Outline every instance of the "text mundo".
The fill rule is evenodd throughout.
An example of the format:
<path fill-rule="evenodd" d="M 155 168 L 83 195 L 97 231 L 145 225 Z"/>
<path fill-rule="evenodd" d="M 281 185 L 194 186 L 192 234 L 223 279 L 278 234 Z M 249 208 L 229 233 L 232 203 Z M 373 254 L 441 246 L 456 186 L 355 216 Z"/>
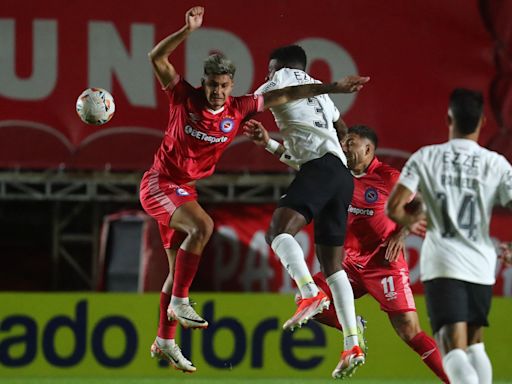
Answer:
<path fill-rule="evenodd" d="M 90 353 L 100 366 L 112 368 L 121 368 L 129 365 L 136 356 L 140 347 L 146 357 L 146 345 L 141 345 L 134 321 L 125 316 L 113 315 L 104 316 L 91 324 L 88 312 L 88 300 L 82 300 L 76 303 L 74 315 L 56 315 L 44 324 L 28 315 L 15 314 L 0 319 L 0 364 L 5 367 L 20 368 L 29 366 L 41 352 L 48 364 L 53 366 L 70 368 L 78 365 Z M 321 326 L 313 322 L 308 323 L 299 333 L 282 332 L 280 320 L 276 317 L 264 317 L 250 329 L 234 316 L 215 317 L 215 303 L 208 300 L 198 312 L 211 324 L 206 330 L 193 333 L 189 330 L 182 330 L 180 341 L 184 355 L 192 358 L 201 352 L 205 362 L 215 368 L 233 368 L 249 358 L 251 368 L 264 368 L 264 349 L 270 347 L 265 341 L 268 334 L 275 332 L 279 335 L 279 344 L 272 349 L 279 351 L 284 362 L 293 369 L 311 369 L 322 363 L 325 355 L 317 348 L 326 346 L 326 334 Z M 118 330 L 116 334 L 121 335 L 115 344 L 125 347 L 113 355 L 104 344 L 107 334 L 114 329 Z M 215 347 L 221 345 L 225 347 L 227 342 L 232 344 L 230 356 L 220 356 Z M 73 340 L 66 340 L 66 345 L 71 344 L 73 348 L 62 348 L 62 340 L 56 340 L 59 332 L 65 332 Z M 199 351 L 194 350 L 192 340 L 196 337 L 201 337 L 201 347 Z M 306 348 L 311 348 L 311 353 L 303 353 Z M 222 334 L 222 339 L 215 336 Z M 300 347 L 301 353 L 296 352 Z"/>
<path fill-rule="evenodd" d="M 86 84 L 90 87 L 100 86 L 111 91 L 114 76 L 132 107 L 156 108 L 158 91 L 151 66 L 146 55 L 156 43 L 156 29 L 153 23 L 129 23 L 129 39 L 123 40 L 116 24 L 128 23 L 119 15 L 119 20 L 105 21 L 88 21 L 84 38 L 81 24 L 76 24 L 76 30 L 64 30 L 57 19 L 34 19 L 29 28 L 24 24 L 17 25 L 17 19 L 0 17 L 0 96 L 21 101 L 43 100 L 52 97 L 56 88 L 69 86 L 64 79 L 75 77 L 75 73 L 83 73 L 87 78 L 79 79 L 81 85 Z M 250 45 L 258 46 L 262 37 L 257 34 L 252 35 L 247 42 L 242 40 L 235 31 L 203 27 L 191 34 L 184 44 L 184 76 L 194 86 L 201 82 L 203 60 L 213 51 L 223 52 L 237 64 L 237 75 L 234 91 L 235 95 L 250 93 L 265 80 L 255 78 L 254 56 L 267 57 L 273 46 L 268 46 L 266 51 L 251 51 Z M 359 72 L 352 57 L 337 41 L 319 37 L 307 37 L 296 42 L 307 50 L 309 66 L 319 60 L 329 67 L 332 79 L 323 79 L 329 81 Z M 354 102 L 355 94 L 332 95 L 337 105 L 341 106 L 342 112 L 347 111 Z M 20 76 L 17 69 L 18 52 L 23 52 L 21 60 L 31 60 L 31 64 L 23 61 L 23 66 L 31 68 L 29 76 Z M 63 33 L 76 35 L 80 39 L 73 47 L 58 43 Z M 85 62 L 75 60 L 72 66 L 59 65 L 63 57 L 85 57 Z M 175 62 L 182 63 L 181 52 L 173 56 Z M 30 35 L 31 31 L 32 41 L 21 39 L 17 35 Z"/>

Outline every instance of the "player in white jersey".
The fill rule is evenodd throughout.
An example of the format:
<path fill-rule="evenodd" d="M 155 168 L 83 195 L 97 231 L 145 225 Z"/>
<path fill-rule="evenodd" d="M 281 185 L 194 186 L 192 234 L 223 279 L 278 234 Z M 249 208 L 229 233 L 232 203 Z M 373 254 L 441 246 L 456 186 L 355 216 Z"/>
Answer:
<path fill-rule="evenodd" d="M 338 110 L 327 95 L 290 102 L 271 109 L 284 140 L 284 147 L 274 140 L 268 142 L 266 149 L 273 153 L 280 153 L 282 161 L 299 170 L 285 195 L 279 201 L 266 236 L 267 241 L 298 286 L 302 299 L 294 315 L 282 327 L 291 330 L 302 325 L 329 306 L 330 302 L 324 292 L 318 289 L 305 262 L 303 251 L 294 237 L 303 227 L 314 219 L 315 241 L 316 252 L 321 268 L 332 291 L 334 304 L 339 320 L 344 330 L 344 346 L 339 364 L 333 372 L 335 378 L 350 376 L 358 365 L 364 364 L 365 356 L 358 343 L 353 291 L 341 263 L 342 247 L 344 242 L 348 207 L 352 199 L 353 185 L 352 177 L 346 166 L 346 159 L 339 142 L 347 129 Z M 305 73 L 306 55 L 301 47 L 294 45 L 276 49 L 270 56 L 268 80 L 255 93 L 264 93 L 281 88 L 306 84 L 321 83 Z M 252 138 L 264 137 L 259 122 L 251 121 L 246 124 L 246 134 Z M 365 77 L 363 83 L 370 79 Z"/>
<path fill-rule="evenodd" d="M 495 249 L 489 235 L 490 216 L 494 205 L 512 206 L 512 167 L 503 156 L 479 146 L 477 142 L 484 121 L 482 94 L 471 90 L 457 89 L 452 92 L 448 111 L 449 139 L 447 143 L 423 147 L 410 157 L 403 169 L 398 183 L 388 201 L 388 215 L 400 224 L 409 225 L 421 219 L 424 214 L 421 209 L 408 209 L 407 204 L 412 194 L 420 190 L 424 200 L 428 224 L 426 237 L 421 250 L 421 279 L 424 283 L 428 310 L 433 331 L 442 353 L 444 369 L 452 383 L 492 383 L 492 367 L 483 345 L 483 327 L 488 325 L 487 317 L 490 308 L 497 258 Z M 510 252 L 505 260 L 510 262 Z"/>

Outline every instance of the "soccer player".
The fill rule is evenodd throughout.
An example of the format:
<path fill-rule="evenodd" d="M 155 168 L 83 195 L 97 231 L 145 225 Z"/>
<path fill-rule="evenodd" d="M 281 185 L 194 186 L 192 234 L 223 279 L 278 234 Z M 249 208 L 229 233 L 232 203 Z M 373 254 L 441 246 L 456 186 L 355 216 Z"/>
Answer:
<path fill-rule="evenodd" d="M 231 96 L 235 67 L 227 58 L 219 54 L 208 57 L 204 64 L 204 74 L 201 88 L 194 88 L 179 75 L 169 60 L 169 56 L 188 35 L 201 26 L 205 8 L 196 6 L 186 12 L 184 26 L 158 43 L 149 54 L 156 75 L 169 99 L 169 122 L 161 145 L 154 157 L 153 165 L 143 176 L 140 189 L 140 201 L 146 212 L 158 221 L 161 237 L 168 257 L 169 273 L 163 286 L 160 301 L 160 315 L 158 335 L 151 348 L 151 355 L 165 360 L 181 371 L 193 372 L 197 369 L 182 354 L 174 339 L 177 323 L 189 328 L 206 328 L 209 324 L 195 312 L 189 301 L 189 289 L 197 270 L 202 252 L 213 231 L 213 221 L 197 202 L 195 181 L 211 175 L 221 154 L 235 136 L 242 120 L 269 107 L 277 106 L 296 99 L 312 97 L 325 93 L 357 92 L 368 79 L 357 76 L 349 76 L 331 84 L 310 84 L 299 87 L 289 87 L 271 92 L 265 95 Z"/>
<path fill-rule="evenodd" d="M 388 201 L 388 214 L 395 221 L 407 227 L 415 223 L 426 214 L 420 210 L 412 212 L 405 207 L 412 194 L 420 190 L 424 200 L 428 222 L 426 237 L 421 249 L 421 279 L 424 284 L 428 311 L 433 332 L 442 354 L 445 372 L 452 383 L 488 384 L 492 382 L 492 368 L 483 343 L 483 327 L 487 326 L 492 294 L 492 286 L 495 282 L 496 252 L 489 235 L 489 226 L 492 207 L 499 204 L 512 208 L 512 167 L 503 156 L 479 146 L 477 141 L 484 122 L 482 93 L 466 89 L 455 89 L 450 96 L 448 114 L 449 142 L 423 147 L 413 154 L 407 162 Z"/>
<path fill-rule="evenodd" d="M 378 138 L 375 132 L 367 126 L 359 125 L 350 128 L 343 141 L 343 150 L 346 155 L 348 167 L 354 177 L 354 191 L 348 211 L 348 220 L 346 237 L 344 246 L 345 256 L 342 265 L 347 274 L 353 288 L 355 299 L 369 293 L 380 303 L 382 310 L 386 312 L 395 331 L 415 352 L 419 354 L 426 365 L 444 382 L 449 382 L 442 368 L 441 356 L 435 342 L 421 330 L 413 296 L 409 284 L 409 270 L 403 254 L 404 240 L 407 231 L 390 220 L 385 213 L 385 205 L 387 198 L 399 176 L 399 171 L 379 161 L 375 154 L 378 143 Z M 331 308 L 315 316 L 315 320 L 326 325 L 343 330 L 334 310 Z M 322 272 L 313 277 L 319 288 L 331 298 L 332 294 Z M 415 232 L 421 232 L 425 229 L 420 221 L 414 228 Z M 364 326 L 361 318 L 357 318 L 361 334 Z M 363 340 L 360 336 L 360 345 L 364 351 Z M 262 137 L 267 138 L 268 134 L 264 132 Z M 339 365 L 338 370 L 344 368 Z"/>
<path fill-rule="evenodd" d="M 301 291 L 302 300 L 294 315 L 284 323 L 283 328 L 291 330 L 302 325 L 329 306 L 330 300 L 316 285 L 305 262 L 303 251 L 294 236 L 314 218 L 316 255 L 333 294 L 333 302 L 338 316 L 345 330 L 344 347 L 341 358 L 344 368 L 332 374 L 339 377 L 351 374 L 357 366 L 364 363 L 365 356 L 358 344 L 356 320 L 352 288 L 341 263 L 342 246 L 344 241 L 347 210 L 352 196 L 353 186 L 352 177 L 346 166 L 346 160 L 337 137 L 346 131 L 346 127 L 331 99 L 325 94 L 270 108 L 284 138 L 284 147 L 274 140 L 266 140 L 266 150 L 279 155 L 284 162 L 299 170 L 274 213 L 265 238 Z M 322 84 L 306 73 L 306 54 L 301 47 L 294 45 L 278 48 L 270 54 L 267 81 L 254 93 L 266 95 L 292 86 Z M 246 134 L 257 141 L 261 124 L 251 120 L 246 126 Z"/>

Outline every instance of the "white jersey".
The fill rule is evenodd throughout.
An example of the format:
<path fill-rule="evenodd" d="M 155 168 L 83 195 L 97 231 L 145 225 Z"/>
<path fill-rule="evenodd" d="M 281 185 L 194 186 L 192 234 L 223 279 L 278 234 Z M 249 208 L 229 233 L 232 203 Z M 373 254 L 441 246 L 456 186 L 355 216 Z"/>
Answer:
<path fill-rule="evenodd" d="M 340 118 L 340 113 L 328 95 L 325 94 L 307 99 L 301 99 L 271 108 L 277 125 L 282 133 L 287 154 L 291 157 L 288 163 L 299 166 L 311 160 L 319 158 L 330 152 L 340 158 L 346 167 L 346 159 L 339 142 L 336 130 L 332 124 Z M 261 94 L 276 89 L 292 86 L 322 82 L 311 77 L 305 72 L 298 69 L 282 68 L 274 74 L 273 78 L 256 90 L 255 94 Z"/>
<path fill-rule="evenodd" d="M 421 250 L 421 280 L 425 281 L 437 278 L 451 278 L 478 284 L 491 285 L 495 283 L 495 271 L 497 259 L 496 251 L 488 233 L 493 205 L 505 205 L 512 200 L 512 167 L 504 157 L 494 152 L 481 147 L 475 141 L 464 139 L 452 139 L 446 143 L 423 147 L 411 156 L 403 168 L 399 182 L 413 192 L 420 190 L 427 208 L 428 224 L 426 237 Z"/>

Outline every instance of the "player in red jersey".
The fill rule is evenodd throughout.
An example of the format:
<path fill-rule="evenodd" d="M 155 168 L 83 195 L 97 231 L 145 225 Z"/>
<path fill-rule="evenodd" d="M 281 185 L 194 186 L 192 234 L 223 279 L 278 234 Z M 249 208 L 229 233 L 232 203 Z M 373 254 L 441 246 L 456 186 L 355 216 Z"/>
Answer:
<path fill-rule="evenodd" d="M 163 286 L 160 301 L 160 315 L 158 335 L 151 348 L 151 355 L 165 360 L 181 371 L 193 372 L 197 369 L 184 357 L 174 341 L 177 322 L 188 328 L 206 328 L 209 324 L 198 315 L 189 303 L 188 292 L 197 270 L 202 252 L 213 231 L 213 221 L 198 203 L 195 181 L 212 174 L 219 157 L 235 136 L 242 121 L 253 114 L 290 101 L 327 93 L 345 93 L 358 91 L 368 79 L 357 76 L 349 76 L 331 84 L 312 84 L 285 88 L 259 95 L 231 97 L 235 67 L 226 57 L 217 53 L 207 58 L 204 65 L 204 74 L 201 88 L 194 88 L 179 75 L 169 60 L 169 56 L 188 35 L 202 25 L 204 7 L 193 7 L 185 13 L 185 26 L 158 43 L 149 54 L 156 75 L 169 99 L 169 122 L 161 145 L 155 155 L 153 165 L 144 175 L 141 183 L 140 200 L 144 210 L 158 221 L 163 244 L 168 257 L 169 273 Z"/>
<path fill-rule="evenodd" d="M 443 371 L 441 355 L 434 340 L 425 334 L 420 327 L 413 296 L 409 283 L 409 270 L 403 254 L 405 231 L 388 218 L 385 213 L 385 205 L 388 197 L 400 174 L 397 170 L 379 161 L 375 155 L 378 139 L 374 131 L 365 126 L 350 127 L 343 141 L 343 149 L 347 157 L 347 165 L 354 177 L 354 192 L 349 210 L 347 230 L 344 246 L 345 252 L 343 266 L 351 283 L 356 299 L 369 292 L 380 304 L 382 310 L 386 312 L 395 331 L 415 352 L 419 354 L 424 362 L 443 382 L 448 383 L 448 379 Z M 335 311 L 332 307 L 315 316 L 315 320 L 332 327 L 342 330 Z M 315 283 L 332 299 L 330 289 L 322 273 L 314 275 Z M 262 145 L 269 137 L 260 124 L 258 133 L 262 133 L 261 137 L 254 137 L 256 143 Z M 411 229 L 417 233 L 424 233 L 424 222 Z"/>
<path fill-rule="evenodd" d="M 418 354 L 426 365 L 445 383 L 449 382 L 443 370 L 441 355 L 434 340 L 422 331 L 417 314 L 413 295 L 409 283 L 409 269 L 403 255 L 405 231 L 388 218 L 385 213 L 386 201 L 400 174 L 396 169 L 379 161 L 375 154 L 378 141 L 376 133 L 368 127 L 360 125 L 350 128 L 343 142 L 343 149 L 347 156 L 348 166 L 354 177 L 354 192 L 352 202 L 349 208 L 348 226 L 345 244 L 345 257 L 343 264 L 351 282 L 356 299 L 368 293 L 379 302 L 382 310 L 387 313 L 393 327 L 402 340 Z M 342 330 L 334 311 L 329 310 L 316 317 L 317 321 Z M 330 295 L 329 288 L 321 274 L 317 274 L 314 278 L 318 285 Z M 414 228 L 416 232 L 424 232 L 424 222 Z"/>

